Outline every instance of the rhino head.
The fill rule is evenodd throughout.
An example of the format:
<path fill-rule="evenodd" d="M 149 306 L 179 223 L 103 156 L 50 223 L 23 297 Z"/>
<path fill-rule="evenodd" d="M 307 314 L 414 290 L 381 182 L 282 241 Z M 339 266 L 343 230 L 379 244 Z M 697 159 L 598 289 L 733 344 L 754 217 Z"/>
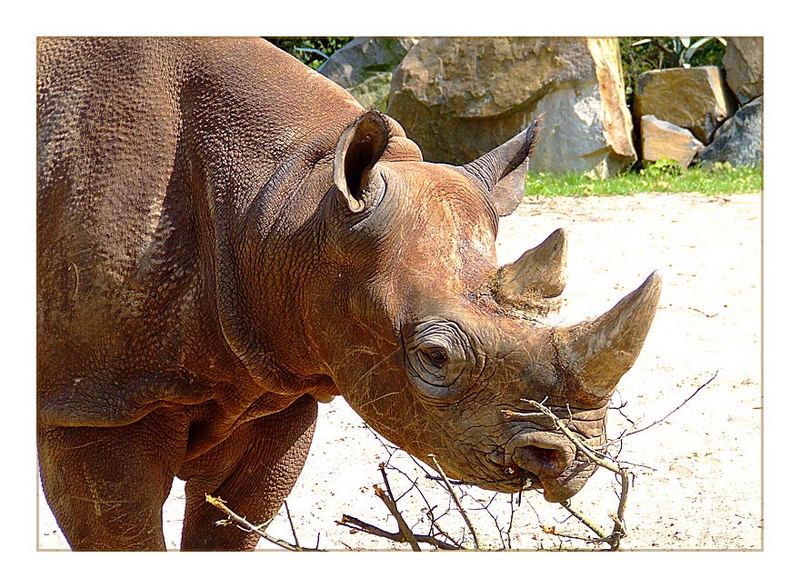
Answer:
<path fill-rule="evenodd" d="M 540 317 L 555 308 L 564 285 L 565 235 L 559 230 L 515 262 L 498 268 L 495 250 L 498 221 L 496 200 L 507 201 L 509 193 L 520 189 L 539 126 L 538 120 L 515 138 L 465 166 L 424 163 L 416 146 L 398 133 L 396 122 L 375 112 L 367 112 L 344 132 L 335 151 L 333 186 L 325 200 L 325 224 L 320 237 L 326 261 L 306 299 L 306 318 L 315 334 L 311 340 L 339 391 L 364 420 L 386 438 L 430 465 L 432 453 L 449 476 L 491 490 L 514 492 L 526 487 L 542 488 L 547 501 L 562 501 L 577 493 L 596 468 L 554 425 L 551 418 L 531 408 L 529 399 L 545 404 L 592 447 L 604 444 L 607 406 L 616 384 L 637 358 L 656 310 L 661 279 L 655 274 L 603 315 L 572 326 L 548 324 Z"/>

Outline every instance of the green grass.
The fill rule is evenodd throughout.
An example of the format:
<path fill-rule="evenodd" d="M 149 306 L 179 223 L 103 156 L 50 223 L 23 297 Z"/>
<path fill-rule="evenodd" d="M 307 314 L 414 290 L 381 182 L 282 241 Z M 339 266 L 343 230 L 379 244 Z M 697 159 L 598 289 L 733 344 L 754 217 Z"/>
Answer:
<path fill-rule="evenodd" d="M 761 192 L 763 184 L 763 176 L 761 168 L 743 167 L 734 167 L 729 164 L 716 164 L 711 168 L 693 167 L 685 170 L 672 161 L 658 161 L 639 170 L 629 171 L 605 180 L 599 180 L 577 174 L 555 175 L 547 173 L 529 173 L 526 182 L 526 195 L 561 196 L 619 195 L 642 193 L 696 193 L 712 195 L 723 194 Z"/>

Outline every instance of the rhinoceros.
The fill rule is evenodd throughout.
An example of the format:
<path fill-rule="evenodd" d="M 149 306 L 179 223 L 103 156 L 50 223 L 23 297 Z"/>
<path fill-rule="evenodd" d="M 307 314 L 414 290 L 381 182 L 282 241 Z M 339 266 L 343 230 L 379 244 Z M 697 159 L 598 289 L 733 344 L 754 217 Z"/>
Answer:
<path fill-rule="evenodd" d="M 615 385 L 637 358 L 656 310 L 661 281 L 656 273 L 604 314 L 569 327 L 545 318 L 564 290 L 565 236 L 561 230 L 513 263 L 498 268 L 495 249 L 499 211 L 514 209 L 540 122 L 465 166 L 428 163 L 397 122 L 377 111 L 366 111 L 343 89 L 261 39 L 42 38 L 38 41 L 37 74 L 37 445 L 43 493 L 71 547 L 77 550 L 163 550 L 162 508 L 175 476 L 186 481 L 182 550 L 252 550 L 259 536 L 215 523 L 220 513 L 204 501 L 205 493 L 222 497 L 234 511 L 254 522 L 271 520 L 298 479 L 312 439 L 319 404 L 339 395 L 382 436 L 430 465 L 433 455 L 447 476 L 496 491 L 540 490 L 547 501 L 563 501 L 577 492 L 597 468 L 549 418 L 530 409 L 529 399 L 544 402 L 592 447 L 604 443 L 607 405 Z"/>

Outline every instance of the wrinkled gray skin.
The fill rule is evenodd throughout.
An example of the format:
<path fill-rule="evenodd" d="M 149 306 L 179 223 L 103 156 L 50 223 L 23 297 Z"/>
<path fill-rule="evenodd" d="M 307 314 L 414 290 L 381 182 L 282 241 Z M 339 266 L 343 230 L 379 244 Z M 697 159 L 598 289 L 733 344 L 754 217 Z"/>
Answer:
<path fill-rule="evenodd" d="M 174 476 L 187 480 L 182 549 L 250 549 L 259 538 L 232 527 L 214 526 L 218 513 L 203 501 L 205 493 L 223 497 L 231 508 L 254 522 L 272 518 L 301 471 L 313 435 L 317 403 L 340 395 L 382 435 L 428 463 L 433 453 L 451 477 L 509 493 L 528 485 L 543 489 L 546 500 L 561 501 L 577 492 L 595 469 L 545 417 L 536 413 L 524 399 L 544 400 L 593 446 L 603 442 L 606 405 L 615 384 L 636 359 L 656 308 L 660 281 L 655 275 L 603 316 L 571 327 L 554 327 L 529 317 L 553 310 L 563 286 L 564 236 L 560 231 L 512 265 L 496 267 L 497 203 L 519 199 L 527 158 L 535 142 L 537 124 L 473 163 L 460 167 L 426 163 L 395 120 L 363 109 L 342 90 L 260 39 L 99 39 L 40 39 L 38 50 L 38 291 L 38 448 L 44 494 L 73 549 L 164 549 L 160 512 Z"/>

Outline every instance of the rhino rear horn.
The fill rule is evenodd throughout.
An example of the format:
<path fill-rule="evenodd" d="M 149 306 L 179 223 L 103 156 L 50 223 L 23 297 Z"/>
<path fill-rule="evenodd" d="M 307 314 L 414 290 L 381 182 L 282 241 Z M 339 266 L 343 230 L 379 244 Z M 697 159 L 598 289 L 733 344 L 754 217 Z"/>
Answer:
<path fill-rule="evenodd" d="M 542 116 L 538 115 L 528 128 L 506 142 L 462 167 L 463 171 L 488 193 L 490 199 L 499 215 L 507 215 L 514 211 L 524 196 L 529 157 L 535 147 L 541 127 Z"/>
<path fill-rule="evenodd" d="M 362 196 L 362 181 L 385 151 L 389 140 L 389 130 L 386 120 L 378 111 L 368 111 L 360 117 L 343 132 L 337 143 L 334 159 L 334 182 L 352 213 L 362 212 L 367 206 Z"/>
<path fill-rule="evenodd" d="M 563 292 L 566 284 L 565 271 L 567 247 L 566 231 L 558 228 L 541 243 L 525 252 L 514 262 L 503 266 L 498 270 L 494 287 L 495 297 L 501 302 L 509 302 L 516 305 L 524 305 L 543 298 L 555 298 Z"/>
<path fill-rule="evenodd" d="M 618 381 L 632 366 L 638 356 L 643 345 L 657 307 L 661 289 L 661 277 L 654 271 L 640 287 L 626 296 L 609 311 L 597 318 L 556 332 L 556 344 L 561 361 L 580 384 L 582 389 L 597 398 L 606 399 L 610 397 Z"/>

